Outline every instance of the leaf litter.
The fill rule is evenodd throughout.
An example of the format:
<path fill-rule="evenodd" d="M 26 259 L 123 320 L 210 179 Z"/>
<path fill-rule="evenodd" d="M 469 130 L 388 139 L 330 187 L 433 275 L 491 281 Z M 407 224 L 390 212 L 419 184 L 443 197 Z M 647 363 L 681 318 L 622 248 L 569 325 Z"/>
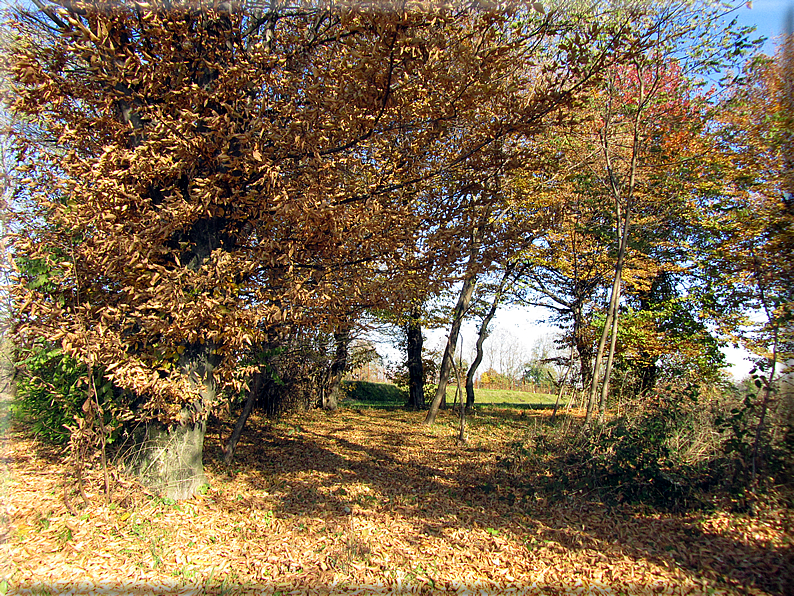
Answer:
<path fill-rule="evenodd" d="M 376 594 L 380 593 L 539 594 L 787 594 L 794 583 L 791 510 L 777 502 L 757 503 L 752 516 L 719 509 L 678 514 L 661 513 L 638 506 L 611 507 L 576 494 L 544 499 L 526 488 L 526 476 L 505 474 L 499 460 L 518 441 L 525 440 L 531 423 L 527 418 L 490 414 L 471 419 L 468 444 L 455 442 L 457 420 L 446 412 L 435 427 L 421 425 L 422 413 L 347 409 L 332 413 L 314 411 L 271 421 L 253 414 L 231 467 L 223 467 L 221 447 L 232 426 L 217 422 L 210 426 L 205 443 L 205 465 L 211 485 L 205 494 L 177 503 L 157 498 L 114 470 L 111 498 L 105 499 L 101 469 L 86 472 L 87 507 L 74 495 L 71 513 L 64 500 L 65 463 L 62 454 L 38 443 L 17 426 L 2 438 L 3 483 L 2 492 L 3 539 L 0 548 L 0 593 L 58 594 Z"/>

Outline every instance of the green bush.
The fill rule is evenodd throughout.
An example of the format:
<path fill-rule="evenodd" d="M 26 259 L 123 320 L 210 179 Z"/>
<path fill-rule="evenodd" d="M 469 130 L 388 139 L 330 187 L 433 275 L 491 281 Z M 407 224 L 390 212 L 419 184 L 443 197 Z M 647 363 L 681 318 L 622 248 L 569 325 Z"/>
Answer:
<path fill-rule="evenodd" d="M 17 365 L 20 374 L 17 383 L 16 397 L 12 406 L 12 412 L 16 418 L 28 424 L 37 437 L 54 444 L 67 444 L 70 437 L 69 427 L 74 424 L 75 418 L 83 415 L 85 402 L 89 399 L 88 384 L 88 373 L 86 367 L 63 353 L 61 349 L 40 343 L 25 352 L 18 352 Z M 95 381 L 100 404 L 111 405 L 115 401 L 117 391 L 110 381 Z M 118 427 L 110 412 L 116 408 L 105 408 L 105 425 L 113 428 Z M 110 435 L 107 442 L 112 442 L 114 435 Z"/>
<path fill-rule="evenodd" d="M 576 428 L 548 427 L 534 438 L 528 449 L 524 444 L 516 455 L 528 461 L 537 460 L 544 452 L 551 473 L 538 479 L 539 485 L 552 493 L 578 492 L 598 495 L 604 501 L 612 503 L 626 502 L 647 504 L 662 510 L 679 510 L 701 505 L 700 495 L 722 479 L 725 459 L 720 450 L 721 441 L 706 399 L 695 386 L 682 391 L 669 389 L 658 393 L 603 425 L 576 434 Z"/>
<path fill-rule="evenodd" d="M 361 381 L 343 381 L 344 398 L 344 402 L 349 405 L 378 406 L 400 407 L 405 405 L 407 398 L 407 392 L 392 384 L 382 383 L 376 383 Z"/>

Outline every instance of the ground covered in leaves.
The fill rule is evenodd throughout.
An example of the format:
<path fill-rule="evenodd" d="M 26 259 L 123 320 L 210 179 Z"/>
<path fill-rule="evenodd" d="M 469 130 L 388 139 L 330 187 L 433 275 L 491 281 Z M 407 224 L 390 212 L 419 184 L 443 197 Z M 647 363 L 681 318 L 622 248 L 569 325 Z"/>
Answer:
<path fill-rule="evenodd" d="M 220 446 L 230 433 L 230 424 L 215 424 L 207 435 L 205 461 L 211 485 L 205 494 L 178 504 L 158 499 L 113 472 L 110 500 L 101 493 L 102 473 L 94 469 L 87 480 L 88 506 L 72 492 L 70 513 L 63 498 L 64 466 L 60 454 L 31 440 L 21 428 L 10 427 L 2 439 L 2 546 L 0 552 L 0 593 L 205 594 L 270 593 L 392 593 L 396 592 L 662 594 L 791 594 L 794 578 L 791 510 L 772 503 L 756 502 L 751 515 L 722 509 L 666 515 L 636 506 L 608 507 L 585 495 L 556 498 L 529 490 L 527 471 L 504 466 L 505 456 L 530 438 L 547 413 L 496 411 L 473 418 L 467 445 L 456 443 L 455 418 L 447 412 L 434 428 L 421 425 L 422 413 L 349 409 L 334 413 L 312 412 L 272 422 L 253 415 L 231 468 L 222 466 Z"/>

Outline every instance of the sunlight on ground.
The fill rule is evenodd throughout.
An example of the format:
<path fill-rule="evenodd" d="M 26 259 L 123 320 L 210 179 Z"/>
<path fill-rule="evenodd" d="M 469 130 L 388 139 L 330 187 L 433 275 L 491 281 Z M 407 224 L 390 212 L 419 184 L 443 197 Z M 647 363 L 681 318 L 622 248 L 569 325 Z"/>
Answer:
<path fill-rule="evenodd" d="M 177 504 L 145 494 L 131 482 L 116 476 L 110 502 L 105 504 L 98 470 L 89 473 L 87 508 L 72 496 L 77 515 L 70 514 L 63 503 L 63 465 L 57 453 L 37 446 L 17 430 L 4 438 L 1 452 L 13 476 L 2 508 L 9 532 L 2 546 L 2 575 L 16 593 L 58 593 L 68 589 L 85 594 L 101 585 L 116 593 L 288 593 L 381 593 L 410 590 L 464 593 L 478 586 L 488 593 L 561 593 L 646 594 L 675 590 L 679 594 L 783 594 L 773 588 L 792 580 L 790 520 L 776 511 L 762 512 L 753 520 L 722 512 L 681 515 L 648 514 L 631 507 L 611 508 L 570 495 L 553 501 L 532 491 L 532 478 L 544 472 L 505 458 L 526 441 L 548 413 L 502 410 L 472 418 L 467 446 L 455 443 L 456 418 L 442 411 L 440 424 L 429 428 L 419 424 L 424 413 L 345 410 L 332 414 L 317 411 L 272 422 L 254 414 L 230 469 L 219 464 L 221 439 L 229 435 L 230 424 L 214 425 L 208 435 L 205 460 L 212 485 L 205 495 Z"/>

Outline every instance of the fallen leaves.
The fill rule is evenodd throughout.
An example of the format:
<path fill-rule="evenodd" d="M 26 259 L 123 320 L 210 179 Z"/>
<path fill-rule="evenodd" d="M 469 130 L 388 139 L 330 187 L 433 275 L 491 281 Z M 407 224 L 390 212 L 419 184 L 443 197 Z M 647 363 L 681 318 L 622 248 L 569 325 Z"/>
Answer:
<path fill-rule="evenodd" d="M 90 474 L 87 488 L 91 505 L 71 516 L 62 502 L 62 460 L 17 430 L 3 438 L 2 455 L 9 468 L 3 487 L 2 515 L 9 521 L 7 540 L 0 547 L 3 576 L 12 592 L 172 594 L 217 593 L 379 593 L 408 592 L 590 594 L 785 594 L 794 576 L 790 510 L 779 507 L 758 510 L 754 518 L 724 511 L 670 515 L 567 499 L 556 502 L 506 498 L 517 491 L 498 472 L 497 457 L 528 432 L 526 420 L 481 416 L 471 426 L 468 446 L 455 444 L 455 419 L 442 414 L 442 424 L 434 429 L 420 425 L 421 413 L 368 411 L 312 412 L 270 424 L 254 414 L 229 472 L 220 465 L 222 440 L 230 429 L 215 424 L 205 443 L 211 489 L 204 496 L 172 504 L 145 494 L 129 482 L 117 480 L 109 505 L 104 503 L 99 470 Z"/>

